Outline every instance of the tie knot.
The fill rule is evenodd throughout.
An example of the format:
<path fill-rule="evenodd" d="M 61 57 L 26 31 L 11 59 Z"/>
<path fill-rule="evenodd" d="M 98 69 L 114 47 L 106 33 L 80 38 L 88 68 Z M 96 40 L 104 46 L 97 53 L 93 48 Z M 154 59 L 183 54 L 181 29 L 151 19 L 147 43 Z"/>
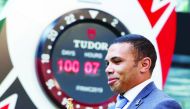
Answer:
<path fill-rule="evenodd" d="M 117 96 L 117 98 L 116 109 L 121 109 L 127 104 L 128 100 L 128 99 L 121 95 Z"/>
<path fill-rule="evenodd" d="M 121 99 L 126 99 L 123 95 L 119 95 L 118 97 L 119 101 Z"/>

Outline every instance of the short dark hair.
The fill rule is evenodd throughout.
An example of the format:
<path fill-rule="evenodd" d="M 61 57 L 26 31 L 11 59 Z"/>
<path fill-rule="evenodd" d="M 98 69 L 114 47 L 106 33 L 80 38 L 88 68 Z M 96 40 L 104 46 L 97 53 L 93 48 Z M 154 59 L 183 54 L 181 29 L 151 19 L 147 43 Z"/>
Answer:
<path fill-rule="evenodd" d="M 129 35 L 122 36 L 115 39 L 111 44 L 111 45 L 117 43 L 128 43 L 132 44 L 134 48 L 137 52 L 136 59 L 137 57 L 137 61 L 138 61 L 145 57 L 149 57 L 151 59 L 152 63 L 150 67 L 151 74 L 153 70 L 154 69 L 157 58 L 157 57 L 154 45 L 146 38 L 144 36 L 136 34 L 127 34 Z"/>

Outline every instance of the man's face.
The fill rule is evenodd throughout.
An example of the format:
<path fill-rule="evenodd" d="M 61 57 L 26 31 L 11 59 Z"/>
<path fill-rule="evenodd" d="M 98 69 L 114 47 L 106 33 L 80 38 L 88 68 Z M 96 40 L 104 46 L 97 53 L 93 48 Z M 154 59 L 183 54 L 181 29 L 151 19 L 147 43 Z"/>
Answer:
<path fill-rule="evenodd" d="M 140 68 L 138 64 L 139 63 L 134 60 L 136 60 L 135 57 L 136 53 L 133 47 L 130 43 L 118 43 L 111 45 L 109 48 L 106 56 L 105 59 L 107 63 L 107 66 L 105 70 L 106 73 L 108 78 L 108 83 L 111 88 L 114 92 L 123 93 L 127 91 L 133 87 L 138 84 L 138 79 L 141 75 L 140 74 Z"/>

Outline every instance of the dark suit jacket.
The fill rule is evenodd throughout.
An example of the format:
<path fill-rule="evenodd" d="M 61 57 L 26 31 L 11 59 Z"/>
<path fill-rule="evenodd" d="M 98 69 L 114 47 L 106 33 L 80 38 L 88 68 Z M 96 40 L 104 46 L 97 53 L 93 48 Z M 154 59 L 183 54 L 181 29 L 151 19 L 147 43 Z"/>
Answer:
<path fill-rule="evenodd" d="M 157 88 L 153 82 L 152 82 L 148 84 L 137 96 L 132 102 L 128 108 L 129 109 L 181 109 L 181 107 L 175 100 L 168 96 L 162 91 Z"/>

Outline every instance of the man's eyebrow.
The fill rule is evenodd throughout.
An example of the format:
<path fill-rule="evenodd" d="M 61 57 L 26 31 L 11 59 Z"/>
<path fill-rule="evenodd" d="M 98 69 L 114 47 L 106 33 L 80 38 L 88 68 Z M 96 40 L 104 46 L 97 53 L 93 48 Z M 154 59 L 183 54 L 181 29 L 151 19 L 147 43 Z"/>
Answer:
<path fill-rule="evenodd" d="M 110 58 L 111 61 L 119 58 L 120 57 L 115 56 Z M 108 61 L 108 59 L 105 59 L 105 61 Z"/>
<path fill-rule="evenodd" d="M 119 57 L 114 56 L 116 57 L 112 57 L 111 60 L 114 60 L 118 58 Z"/>

